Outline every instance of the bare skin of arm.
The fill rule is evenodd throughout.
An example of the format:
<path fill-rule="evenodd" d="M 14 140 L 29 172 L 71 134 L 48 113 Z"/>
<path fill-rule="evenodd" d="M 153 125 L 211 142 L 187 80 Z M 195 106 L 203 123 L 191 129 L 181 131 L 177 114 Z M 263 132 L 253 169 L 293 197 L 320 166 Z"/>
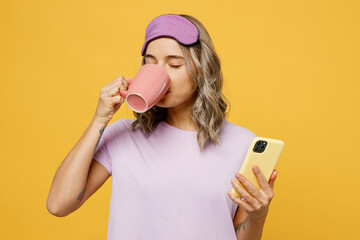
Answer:
<path fill-rule="evenodd" d="M 110 175 L 108 171 L 99 163 L 93 159 L 94 152 L 109 121 L 105 121 L 99 118 L 94 117 L 88 127 L 75 146 L 71 150 L 62 162 L 56 172 L 48 196 L 46 205 L 49 212 L 56 216 L 62 217 L 67 215 L 79 208 L 108 178 Z"/>
<path fill-rule="evenodd" d="M 246 217 L 248 216 L 246 212 L 240 207 L 238 207 L 234 217 L 233 223 L 235 230 L 235 231 L 237 238 L 240 232 L 241 231 L 245 231 L 246 227 L 246 222 L 248 218 Z"/>

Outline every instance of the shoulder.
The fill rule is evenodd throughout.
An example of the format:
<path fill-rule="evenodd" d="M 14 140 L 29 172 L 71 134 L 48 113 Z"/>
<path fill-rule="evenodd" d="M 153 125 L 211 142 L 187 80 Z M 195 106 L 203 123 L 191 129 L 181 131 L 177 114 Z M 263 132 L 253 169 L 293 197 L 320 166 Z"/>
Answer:
<path fill-rule="evenodd" d="M 110 136 L 111 135 L 120 135 L 118 134 L 129 132 L 131 129 L 131 125 L 134 120 L 132 119 L 127 119 L 123 118 L 125 119 L 119 119 L 107 125 L 105 129 L 103 134 L 106 135 Z"/>
<path fill-rule="evenodd" d="M 106 127 L 106 128 L 114 130 L 115 128 L 116 130 L 123 129 L 129 129 L 127 128 L 131 127 L 132 122 L 136 119 L 128 119 L 122 118 L 124 119 L 119 119 L 113 122 Z"/>
<path fill-rule="evenodd" d="M 224 120 L 222 130 L 224 135 L 229 136 L 232 138 L 235 138 L 239 140 L 251 140 L 255 138 L 256 137 L 255 133 L 248 129 L 244 127 L 238 125 L 234 123 Z"/>

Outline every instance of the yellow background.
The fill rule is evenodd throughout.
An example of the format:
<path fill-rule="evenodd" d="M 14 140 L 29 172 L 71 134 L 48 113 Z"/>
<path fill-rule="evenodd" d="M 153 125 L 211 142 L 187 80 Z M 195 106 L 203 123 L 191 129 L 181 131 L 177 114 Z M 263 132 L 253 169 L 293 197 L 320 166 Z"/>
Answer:
<path fill-rule="evenodd" d="M 281 139 L 286 143 L 276 168 L 279 172 L 262 239 L 360 239 L 359 224 L 359 141 L 360 19 L 360 2 L 356 0 L 321 1 L 317 0 L 235 1 L 78 1 L 74 0 L 42 1 L 0 1 L 1 109 L 1 164 L 0 173 L 1 191 L 0 204 L 1 208 L 0 239 L 106 239 L 111 188 L 111 178 L 77 211 L 64 218 L 57 218 L 46 211 L 46 200 L 55 172 L 66 155 L 77 142 L 89 124 L 95 112 L 101 87 L 121 75 L 127 78 L 133 77 L 139 69 L 141 49 L 147 24 L 158 15 L 169 13 L 188 14 L 198 18 L 206 27 L 220 57 L 225 80 L 224 93 L 231 101 L 230 122 L 249 129 L 259 136 Z M 110 122 L 122 118 L 135 118 L 125 103 Z"/>

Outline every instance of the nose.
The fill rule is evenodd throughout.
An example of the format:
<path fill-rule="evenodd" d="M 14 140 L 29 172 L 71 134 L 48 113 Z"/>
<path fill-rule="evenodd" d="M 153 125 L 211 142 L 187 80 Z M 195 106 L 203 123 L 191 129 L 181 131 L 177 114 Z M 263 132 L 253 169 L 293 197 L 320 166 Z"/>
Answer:
<path fill-rule="evenodd" d="M 160 61 L 157 63 L 153 63 L 159 66 L 165 70 L 169 77 L 170 82 L 171 84 L 171 78 L 168 68 L 166 68 L 166 62 L 162 62 Z M 166 93 L 170 91 L 170 86 L 169 84 L 169 88 Z"/>
<path fill-rule="evenodd" d="M 166 70 L 165 63 L 157 63 L 155 64 L 161 67 Z"/>
<path fill-rule="evenodd" d="M 167 69 L 166 64 L 164 61 L 163 63 L 159 62 L 160 63 L 153 63 L 159 66 L 164 69 L 167 73 L 168 74 L 169 74 L 168 67 Z"/>

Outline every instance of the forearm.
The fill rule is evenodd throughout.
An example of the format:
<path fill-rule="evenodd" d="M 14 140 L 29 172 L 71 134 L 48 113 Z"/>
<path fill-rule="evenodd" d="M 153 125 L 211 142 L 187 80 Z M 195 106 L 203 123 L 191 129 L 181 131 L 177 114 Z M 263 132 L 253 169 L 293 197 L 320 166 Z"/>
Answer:
<path fill-rule="evenodd" d="M 244 221 L 244 222 L 238 225 L 235 229 L 237 240 L 260 240 L 262 236 L 263 226 L 264 228 L 265 219 L 257 221 L 253 221 L 248 216 Z"/>
<path fill-rule="evenodd" d="M 76 206 L 81 198 L 84 191 L 89 169 L 95 149 L 100 139 L 101 135 L 107 124 L 95 118 L 94 118 L 85 132 L 77 143 L 65 158 L 57 170 L 54 177 L 47 200 L 47 208 L 52 214 L 65 215 L 71 212 Z"/>

